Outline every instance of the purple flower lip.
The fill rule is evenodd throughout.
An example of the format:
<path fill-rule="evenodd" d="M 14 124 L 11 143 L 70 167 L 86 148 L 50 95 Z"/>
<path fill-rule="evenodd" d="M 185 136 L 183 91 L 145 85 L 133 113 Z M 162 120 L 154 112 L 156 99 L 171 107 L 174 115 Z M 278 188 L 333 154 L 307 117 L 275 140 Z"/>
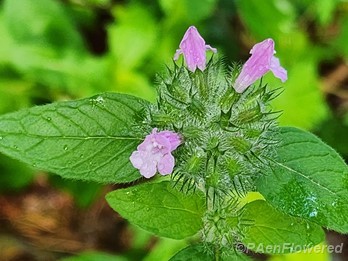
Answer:
<path fill-rule="evenodd" d="M 279 78 L 284 83 L 287 79 L 287 71 L 281 66 L 278 58 L 274 56 L 275 52 L 274 47 L 274 43 L 273 39 L 269 38 L 254 45 L 250 52 L 251 56 L 246 62 L 243 66 L 241 72 L 237 78 L 234 84 L 234 88 L 238 93 L 242 93 L 243 91 L 269 71 L 272 71 L 275 77 Z"/>
<path fill-rule="evenodd" d="M 193 72 L 198 68 L 202 71 L 204 71 L 206 67 L 206 51 L 209 50 L 213 51 L 215 54 L 217 51 L 217 49 L 205 44 L 205 41 L 199 33 L 195 26 L 190 26 L 185 33 L 183 38 L 179 46 L 180 48 L 176 50 L 174 57 L 175 62 L 179 58 L 180 54 L 183 54 L 187 65 L 189 70 Z"/>
<path fill-rule="evenodd" d="M 175 164 L 175 160 L 171 152 L 175 150 L 182 142 L 181 137 L 176 133 L 168 130 L 157 132 L 157 128 L 154 128 L 151 134 L 147 135 L 142 143 L 137 147 L 137 151 L 134 151 L 130 157 L 131 162 L 135 168 L 139 169 L 141 175 L 146 178 L 150 178 L 155 175 L 157 171 L 162 175 L 167 175 L 172 173 Z"/>

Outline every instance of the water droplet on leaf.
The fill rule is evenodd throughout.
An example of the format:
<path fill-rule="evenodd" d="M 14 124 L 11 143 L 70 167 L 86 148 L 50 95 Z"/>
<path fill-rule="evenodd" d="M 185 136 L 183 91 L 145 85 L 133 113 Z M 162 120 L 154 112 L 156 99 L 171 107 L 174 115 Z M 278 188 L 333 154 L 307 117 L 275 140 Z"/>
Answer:
<path fill-rule="evenodd" d="M 316 210 L 312 210 L 314 211 L 310 212 L 309 217 L 316 217 L 318 213 L 318 211 Z"/>
<path fill-rule="evenodd" d="M 66 152 L 68 150 L 68 146 L 66 145 L 63 147 Z"/>

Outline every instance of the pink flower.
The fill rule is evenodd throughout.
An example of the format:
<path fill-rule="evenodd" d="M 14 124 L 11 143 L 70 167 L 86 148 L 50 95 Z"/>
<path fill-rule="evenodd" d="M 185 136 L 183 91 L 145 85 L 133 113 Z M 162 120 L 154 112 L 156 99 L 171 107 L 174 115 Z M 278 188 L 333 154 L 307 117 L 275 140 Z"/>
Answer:
<path fill-rule="evenodd" d="M 256 81 L 269 71 L 272 71 L 275 77 L 281 79 L 284 83 L 287 79 L 287 72 L 280 64 L 279 59 L 274 56 L 275 52 L 274 47 L 274 41 L 270 38 L 254 45 L 250 52 L 251 56 L 246 62 L 243 67 L 241 72 L 237 78 L 234 84 L 234 88 L 238 93 L 242 93 L 245 89 Z"/>
<path fill-rule="evenodd" d="M 174 57 L 174 61 L 178 59 L 180 54 L 183 54 L 187 65 L 190 71 L 195 72 L 197 66 L 202 72 L 206 67 L 206 50 L 210 50 L 216 53 L 217 52 L 216 48 L 212 48 L 210 45 L 206 45 L 204 40 L 194 26 L 190 26 L 186 32 L 179 46 L 181 48 L 176 50 Z"/>
<path fill-rule="evenodd" d="M 134 151 L 130 157 L 130 160 L 134 167 L 140 170 L 141 175 L 147 178 L 149 178 L 155 175 L 157 171 L 162 175 L 172 174 L 175 162 L 173 155 L 170 153 L 173 151 L 179 146 L 181 142 L 181 138 L 177 133 L 170 131 L 164 130 L 166 131 L 157 132 L 157 128 L 152 129 L 152 133 L 146 136 L 144 141 L 137 147 L 137 151 Z"/>

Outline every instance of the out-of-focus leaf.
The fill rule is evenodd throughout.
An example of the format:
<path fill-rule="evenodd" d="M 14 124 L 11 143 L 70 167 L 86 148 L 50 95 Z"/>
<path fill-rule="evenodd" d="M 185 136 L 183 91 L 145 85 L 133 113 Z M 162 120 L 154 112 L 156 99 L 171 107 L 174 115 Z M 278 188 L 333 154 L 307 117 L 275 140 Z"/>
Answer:
<path fill-rule="evenodd" d="M 31 84 L 27 82 L 17 80 L 5 79 L 4 80 L 0 79 L 0 114 L 22 108 L 30 106 L 30 92 Z M 0 74 L 1 76 L 1 71 Z"/>
<path fill-rule="evenodd" d="M 152 87 L 145 75 L 139 72 L 123 70 L 119 67 L 114 73 L 115 86 L 114 90 L 118 92 L 124 93 L 131 94 L 135 96 L 143 98 L 153 102 L 156 98 L 155 88 Z"/>
<path fill-rule="evenodd" d="M 83 49 L 84 47 L 81 39 L 76 29 L 72 24 L 70 18 L 65 11 L 62 4 L 60 2 L 52 0 L 42 0 L 38 1 L 34 0 L 4 0 L 4 18 L 9 30 L 15 41 L 22 44 L 34 44 L 38 46 L 49 46 L 54 47 L 55 50 L 63 50 L 68 48 L 77 49 Z"/>
<path fill-rule="evenodd" d="M 177 252 L 181 249 L 187 246 L 187 242 L 183 240 L 177 240 L 166 238 L 160 238 L 159 240 L 149 254 L 145 257 L 143 261 L 151 261 L 166 260 L 170 260 L 171 257 Z"/>
<path fill-rule="evenodd" d="M 27 165 L 7 157 L 3 155 L 0 155 L 0 192 L 5 191 L 12 191 L 18 190 L 28 185 L 33 181 L 34 175 L 34 171 Z"/>
<path fill-rule="evenodd" d="M 321 139 L 329 145 L 337 150 L 340 154 L 344 156 L 348 156 L 348 140 L 347 136 L 348 130 L 348 121 L 345 125 L 344 119 L 340 119 L 335 117 L 331 118 L 329 118 L 322 122 L 317 128 L 315 132 Z"/>
<path fill-rule="evenodd" d="M 2 36 L 2 40 L 0 44 L 0 65 L 9 66 L 13 68 L 26 80 L 41 84 L 48 86 L 52 89 L 59 89 L 77 97 L 90 95 L 98 90 L 105 91 L 111 89 L 111 71 L 108 60 L 103 58 L 96 58 L 88 54 L 85 48 L 77 29 L 65 11 L 62 5 L 58 2 L 50 0 L 39 1 L 27 0 L 21 1 L 16 0 L 4 2 L 4 8 L 0 14 L 0 32 Z"/>
<path fill-rule="evenodd" d="M 90 206 L 100 195 L 101 190 L 103 186 L 100 184 L 93 182 L 88 183 L 83 181 L 69 180 L 56 175 L 51 175 L 49 178 L 51 184 L 61 190 L 66 191 L 72 195 L 77 206 L 81 208 L 86 208 Z"/>
<path fill-rule="evenodd" d="M 128 259 L 124 257 L 120 256 L 113 255 L 106 253 L 100 252 L 96 252 L 88 251 L 90 252 L 85 252 L 78 255 L 60 259 L 60 261 L 128 261 Z"/>
<path fill-rule="evenodd" d="M 145 62 L 145 58 L 155 46 L 156 42 L 155 42 L 157 34 L 156 23 L 151 13 L 144 6 L 132 4 L 127 6 L 117 6 L 113 11 L 115 17 L 118 23 L 113 24 L 108 28 L 109 36 L 109 44 L 111 53 L 115 60 L 116 66 L 122 67 L 122 70 L 131 69 L 139 66 Z"/>
<path fill-rule="evenodd" d="M 346 16 L 344 16 L 340 18 L 339 23 L 340 28 L 340 32 L 335 39 L 333 39 L 330 43 L 333 47 L 333 49 L 337 50 L 339 53 L 339 55 L 344 55 L 342 56 L 348 57 L 348 47 L 347 43 L 348 35 L 348 17 Z"/>
<path fill-rule="evenodd" d="M 165 12 L 169 20 L 174 21 L 185 21 L 188 23 L 195 23 L 210 16 L 214 10 L 217 2 L 216 0 L 160 0 L 159 2 L 163 11 Z"/>
<path fill-rule="evenodd" d="M 280 125 L 290 125 L 308 129 L 312 128 L 326 117 L 328 108 L 320 91 L 319 83 L 316 70 L 317 70 L 315 61 L 307 57 L 307 59 L 300 60 L 289 69 L 288 74 L 288 81 L 285 83 L 284 92 L 272 102 L 274 110 L 282 111 L 283 113 L 279 119 Z M 270 73 L 263 80 L 273 86 L 282 86 L 283 84 Z"/>
<path fill-rule="evenodd" d="M 290 1 L 286 0 L 279 1 L 277 0 L 262 1 L 262 3 L 258 0 L 237 0 L 236 3 L 238 9 L 237 10 L 247 27 L 257 39 L 262 39 L 270 37 L 277 41 L 283 34 L 291 31 L 295 23 L 295 11 Z"/>
<path fill-rule="evenodd" d="M 326 25 L 331 21 L 335 10 L 337 6 L 340 1 L 338 0 L 329 0 L 331 1 L 325 0 L 318 0 L 311 2 L 315 5 L 316 15 L 318 20 L 321 25 Z"/>

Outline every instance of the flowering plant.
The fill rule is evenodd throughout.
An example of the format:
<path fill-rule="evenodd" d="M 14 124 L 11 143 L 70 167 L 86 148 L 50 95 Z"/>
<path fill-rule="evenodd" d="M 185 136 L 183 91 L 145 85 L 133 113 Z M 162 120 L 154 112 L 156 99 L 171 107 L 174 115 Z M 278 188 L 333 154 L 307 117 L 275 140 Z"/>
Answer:
<path fill-rule="evenodd" d="M 280 115 L 269 106 L 269 102 L 280 94 L 280 89 L 270 89 L 258 79 L 269 71 L 283 81 L 287 81 L 287 73 L 275 56 L 274 40 L 267 39 L 255 45 L 250 52 L 251 56 L 241 69 L 234 67 L 227 69 L 223 63 L 214 56 L 206 61 L 206 51 L 218 51 L 206 43 L 195 27 L 191 26 L 185 34 L 175 55 L 174 61 L 183 53 L 185 62 L 182 66 L 176 63 L 159 77 L 157 102 L 153 104 L 136 97 L 115 93 L 106 93 L 82 100 L 55 103 L 31 108 L 0 116 L 0 152 L 42 169 L 56 173 L 66 178 L 93 181 L 103 183 L 127 183 L 132 186 L 110 192 L 105 199 L 114 210 L 134 224 L 156 235 L 176 239 L 192 238 L 192 244 L 175 255 L 171 260 L 185 260 L 191 256 L 208 260 L 249 260 L 250 258 L 239 250 L 241 245 L 252 251 L 266 253 L 275 253 L 280 245 L 293 244 L 301 248 L 283 248 L 282 253 L 295 251 L 319 244 L 325 239 L 322 227 L 344 233 L 348 233 L 348 168 L 340 156 L 331 148 L 314 135 L 296 128 L 278 126 L 277 119 Z M 260 245 L 270 246 L 261 249 Z"/>

